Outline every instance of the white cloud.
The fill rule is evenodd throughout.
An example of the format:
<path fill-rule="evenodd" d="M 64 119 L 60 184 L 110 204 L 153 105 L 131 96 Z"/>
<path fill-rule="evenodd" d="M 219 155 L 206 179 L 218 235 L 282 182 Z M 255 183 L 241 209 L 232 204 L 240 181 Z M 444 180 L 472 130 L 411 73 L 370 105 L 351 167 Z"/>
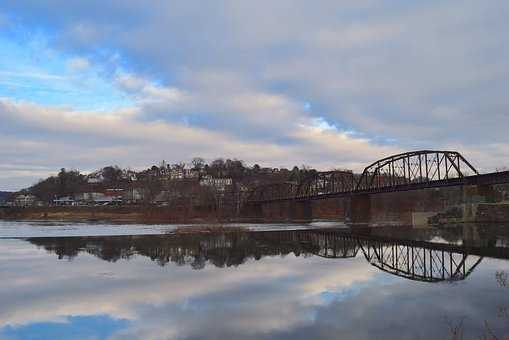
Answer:
<path fill-rule="evenodd" d="M 82 316 L 105 315 L 115 319 L 126 319 L 130 321 L 129 328 L 117 334 L 115 338 L 170 338 L 177 333 L 182 337 L 200 336 L 205 328 L 211 337 L 227 333 L 253 335 L 290 329 L 310 323 L 312 310 L 327 303 L 320 298 L 322 292 L 340 293 L 356 284 L 368 282 L 375 277 L 377 270 L 364 263 L 364 259 L 329 261 L 317 257 L 297 258 L 292 254 L 282 257 L 267 257 L 257 261 L 250 259 L 244 264 L 234 268 L 217 268 L 210 264 L 202 270 L 194 270 L 189 266 L 180 267 L 171 262 L 163 269 L 146 257 L 136 256 L 129 261 L 121 260 L 111 264 L 83 252 L 71 262 L 56 260 L 56 254 L 49 254 L 21 240 L 8 240 L 0 244 L 1 275 L 8 275 L 9 279 L 0 288 L 0 294 L 4 308 L 0 308 L 0 326 L 20 326 L 38 322 L 64 322 L 68 316 Z M 236 294 L 242 295 L 242 304 L 233 303 L 228 299 L 235 299 Z M 341 270 L 337 271 L 337 263 L 341 263 Z M 201 308 L 193 309 L 198 304 Z"/>
<path fill-rule="evenodd" d="M 18 14 L 24 23 L 35 25 L 40 16 L 47 18 L 56 32 L 55 47 L 77 55 L 87 55 L 113 74 L 112 82 L 137 104 L 123 113 L 59 112 L 51 115 L 65 117 L 50 124 L 20 113 L 15 125 L 45 126 L 46 131 L 58 131 L 59 146 L 64 143 L 63 126 L 71 133 L 99 136 L 95 141 L 108 143 L 94 150 L 84 149 L 82 155 L 97 151 L 102 157 L 124 162 L 123 154 L 133 156 L 132 164 L 151 163 L 147 158 L 136 156 L 145 146 L 118 142 L 125 139 L 141 143 L 137 133 L 175 153 L 171 158 L 187 158 L 194 154 L 245 158 L 249 161 L 278 165 L 309 163 L 321 167 L 359 167 L 389 153 L 422 148 L 453 148 L 474 155 L 472 161 L 482 160 L 482 166 L 498 163 L 499 148 L 509 144 L 503 125 L 509 124 L 506 90 L 509 48 L 508 36 L 500 33 L 507 30 L 507 20 L 502 14 L 507 5 L 504 1 L 484 2 L 466 0 L 460 8 L 452 2 L 417 4 L 359 1 L 348 3 L 324 0 L 318 4 L 285 0 L 252 3 L 208 2 L 198 5 L 183 1 L 154 3 L 151 7 L 137 2 L 113 2 L 106 5 L 86 2 L 55 6 L 51 2 L 21 5 L 17 2 L 7 5 L 6 10 Z M 113 123 L 102 124 L 107 116 L 126 129 L 125 134 L 111 128 Z M 158 146 L 152 158 L 167 157 Z M 36 6 L 37 17 L 30 17 L 30 6 Z M 215 143 L 199 143 L 200 138 Z M 128 71 L 119 72 L 126 64 Z M 313 103 L 312 110 L 305 103 Z"/>
<path fill-rule="evenodd" d="M 115 112 L 86 112 L 72 111 L 59 108 L 49 108 L 27 103 L 18 103 L 3 99 L 0 103 L 0 117 L 7 125 L 0 129 L 7 134 L 0 138 L 0 145 L 5 145 L 1 152 L 4 161 L 14 164 L 24 164 L 24 168 L 33 167 L 35 176 L 37 167 L 53 168 L 55 172 L 61 167 L 68 167 L 89 170 L 110 164 L 116 164 L 138 168 L 146 167 L 164 158 L 169 161 L 188 160 L 197 155 L 212 159 L 218 157 L 242 158 L 248 162 L 277 166 L 291 166 L 297 164 L 309 163 L 324 168 L 349 165 L 356 165 L 360 169 L 359 160 L 371 160 L 380 155 L 400 151 L 395 148 L 379 146 L 366 140 L 354 138 L 344 133 L 328 129 L 322 130 L 301 125 L 280 136 L 293 139 L 292 144 L 282 145 L 275 142 L 244 139 L 237 133 L 229 133 L 164 121 L 146 121 L 137 119 L 144 114 L 136 107 Z M 273 112 L 274 116 L 286 114 L 284 110 L 278 111 L 279 99 L 269 99 L 265 105 L 276 108 Z M 268 114 L 266 121 L 257 116 L 248 119 L 268 128 L 272 123 Z M 250 99 L 255 102 L 268 100 L 263 97 Z M 16 149 L 8 146 L 8 144 L 16 145 Z"/>
<path fill-rule="evenodd" d="M 83 71 L 88 69 L 91 66 L 89 60 L 85 58 L 81 57 L 75 57 L 77 58 L 73 58 L 68 61 L 67 65 L 70 71 L 77 72 Z"/>

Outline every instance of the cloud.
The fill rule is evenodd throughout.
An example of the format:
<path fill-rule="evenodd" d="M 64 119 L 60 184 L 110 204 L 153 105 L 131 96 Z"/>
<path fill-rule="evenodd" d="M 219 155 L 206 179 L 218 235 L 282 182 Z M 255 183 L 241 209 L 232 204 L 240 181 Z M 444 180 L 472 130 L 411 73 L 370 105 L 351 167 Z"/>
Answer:
<path fill-rule="evenodd" d="M 89 68 L 90 66 L 90 62 L 85 58 L 81 57 L 77 57 L 69 60 L 67 64 L 68 68 L 72 71 L 76 72 L 83 71 Z"/>
<path fill-rule="evenodd" d="M 218 268 L 210 265 L 201 270 L 193 270 L 190 266 L 180 267 L 172 263 L 163 268 L 145 257 L 135 257 L 128 261 L 124 260 L 110 263 L 82 253 L 71 262 L 57 260 L 56 255 L 48 253 L 20 240 L 7 240 L 0 243 L 2 265 L 0 272 L 10 278 L 0 289 L 4 308 L 0 308 L 0 327 L 11 326 L 18 327 L 36 322 L 62 322 L 70 315 L 77 316 L 108 315 L 114 319 L 126 319 L 131 321 L 132 327 L 118 337 L 160 338 L 164 333 L 170 337 L 175 330 L 186 336 L 198 335 L 206 329 L 215 336 L 225 332 L 256 334 L 269 330 L 274 331 L 287 329 L 309 321 L 310 310 L 324 303 L 318 295 L 325 290 L 345 290 L 353 284 L 371 280 L 377 271 L 369 267 L 358 267 L 358 261 L 345 261 L 341 271 L 336 271 L 337 261 L 324 261 L 317 257 L 297 258 L 293 255 L 282 257 L 268 257 L 257 261 L 251 260 L 237 268 Z M 229 303 L 237 298 L 243 300 L 243 304 Z M 281 310 L 285 310 L 285 318 L 280 317 Z M 211 314 L 214 305 L 219 307 Z M 196 323 L 203 325 L 197 329 Z M 168 280 L 169 273 L 173 279 Z M 275 305 L 282 307 L 276 310 Z"/>
<path fill-rule="evenodd" d="M 103 157 L 120 162 L 126 161 L 112 153 L 131 155 L 133 165 L 154 162 L 156 158 L 188 159 L 191 155 L 242 157 L 254 162 L 279 165 L 310 163 L 319 167 L 352 167 L 356 169 L 389 153 L 423 148 L 456 149 L 483 169 L 490 170 L 502 163 L 509 140 L 502 126 L 509 124 L 506 84 L 509 79 L 509 38 L 503 34 L 508 25 L 503 14 L 507 7 L 504 1 L 485 2 L 465 1 L 460 9 L 453 3 L 432 2 L 424 4 L 409 4 L 403 1 L 384 3 L 369 0 L 346 4 L 325 0 L 318 5 L 303 1 L 264 1 L 254 4 L 231 1 L 194 4 L 185 1 L 155 2 L 149 7 L 137 1 L 79 2 L 64 5 L 47 0 L 38 2 L 18 1 L 6 4 L 5 11 L 18 19 L 16 24 L 31 28 L 41 27 L 54 33 L 49 41 L 52 49 L 66 55 L 85 56 L 90 64 L 101 69 L 104 80 L 125 94 L 129 115 L 120 115 L 116 123 L 145 131 L 158 131 L 150 142 L 176 152 L 169 157 L 156 146 L 152 161 L 137 159 L 146 146 L 117 143 L 121 140 L 140 140 L 115 131 L 106 136 L 105 130 L 88 124 L 87 133 L 83 132 L 86 117 L 104 122 L 98 113 L 75 113 L 85 110 L 68 105 L 74 117 L 65 121 L 69 130 L 80 136 L 91 134 L 108 143 L 95 150 Z M 213 138 L 215 146 L 196 142 L 196 138 Z M 70 143 L 59 129 L 59 144 Z M 114 109 L 108 109 L 103 116 L 118 116 Z M 56 116 L 70 114 L 56 113 L 47 103 L 43 105 Z M 11 123 L 21 133 L 19 118 Z M 180 136 L 181 146 L 170 135 Z"/>
<path fill-rule="evenodd" d="M 219 157 L 242 158 L 252 164 L 256 162 L 264 165 L 285 166 L 310 162 L 314 165 L 325 169 L 346 164 L 361 167 L 359 159 L 367 161 L 376 157 L 380 154 L 393 153 L 399 150 L 374 144 L 365 139 L 357 139 L 339 131 L 323 130 L 309 127 L 305 124 L 280 136 L 292 139 L 292 143 L 283 145 L 270 141 L 264 141 L 241 138 L 239 131 L 229 133 L 173 122 L 140 119 L 144 114 L 139 106 L 108 113 L 75 111 L 59 108 L 42 107 L 34 104 L 13 102 L 4 98 L 0 103 L 0 118 L 5 123 L 0 127 L 3 161 L 18 166 L 34 168 L 34 181 L 41 172 L 35 170 L 41 166 L 54 172 L 61 167 L 78 168 L 87 171 L 109 164 L 118 164 L 125 167 L 144 168 L 163 158 L 169 161 L 188 160 L 198 154 L 210 160 Z M 271 122 L 262 120 L 254 116 L 251 121 L 258 121 L 260 126 L 270 128 Z M 279 105 L 277 98 L 266 105 Z"/>

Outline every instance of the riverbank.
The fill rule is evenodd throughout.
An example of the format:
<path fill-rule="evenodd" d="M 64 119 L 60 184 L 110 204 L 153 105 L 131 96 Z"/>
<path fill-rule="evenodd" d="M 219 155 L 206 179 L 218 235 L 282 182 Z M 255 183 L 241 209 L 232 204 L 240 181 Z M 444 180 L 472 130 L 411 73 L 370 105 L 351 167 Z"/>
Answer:
<path fill-rule="evenodd" d="M 136 206 L 73 206 L 51 207 L 32 207 L 24 208 L 18 207 L 0 208 L 0 219 L 4 220 L 87 222 L 102 221 L 116 223 L 161 224 L 176 223 L 196 224 L 205 223 L 221 223 L 236 222 L 240 223 L 261 222 L 281 223 L 294 222 L 309 222 L 309 220 L 291 220 L 270 215 L 257 218 L 253 218 L 226 216 L 216 211 L 194 209 L 174 207 Z M 397 214 L 390 214 L 389 218 L 372 218 L 370 223 L 377 225 L 412 225 L 417 226 L 464 223 L 509 223 L 509 202 L 500 202 L 498 203 L 473 203 L 456 205 L 441 211 L 407 211 L 403 210 Z M 344 221 L 345 217 L 339 210 L 334 218 L 334 214 L 323 216 L 319 212 L 315 215 L 313 210 L 312 220 L 335 221 Z"/>
<path fill-rule="evenodd" d="M 76 207 L 72 206 L 70 207 L 40 207 L 18 208 L 6 208 L 0 209 L 0 219 L 9 220 L 36 220 L 59 221 L 85 222 L 92 221 L 104 221 L 120 223 L 142 223 L 146 224 L 155 223 L 202 223 L 219 222 L 225 219 L 213 212 L 175 208 L 144 206 L 112 206 L 90 207 L 84 206 Z"/>

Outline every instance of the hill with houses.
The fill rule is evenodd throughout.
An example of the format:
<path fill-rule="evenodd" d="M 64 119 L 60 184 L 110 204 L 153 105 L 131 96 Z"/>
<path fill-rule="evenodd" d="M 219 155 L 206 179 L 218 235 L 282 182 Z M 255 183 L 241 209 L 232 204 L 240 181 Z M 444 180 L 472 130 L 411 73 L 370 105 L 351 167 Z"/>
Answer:
<path fill-rule="evenodd" d="M 316 170 L 303 166 L 290 169 L 262 167 L 258 165 L 246 166 L 243 161 L 235 159 L 217 159 L 209 163 L 200 158 L 194 158 L 190 165 L 182 162 L 171 164 L 164 161 L 140 171 L 112 166 L 108 166 L 88 174 L 83 174 L 76 170 L 61 169 L 58 174 L 42 180 L 30 187 L 10 196 L 7 204 L 19 207 L 44 206 L 91 206 L 114 205 L 130 206 L 135 205 L 174 207 L 189 207 L 196 209 L 234 211 L 238 208 L 241 201 L 253 188 L 259 185 L 278 182 L 299 182 L 302 178 L 312 175 Z"/>

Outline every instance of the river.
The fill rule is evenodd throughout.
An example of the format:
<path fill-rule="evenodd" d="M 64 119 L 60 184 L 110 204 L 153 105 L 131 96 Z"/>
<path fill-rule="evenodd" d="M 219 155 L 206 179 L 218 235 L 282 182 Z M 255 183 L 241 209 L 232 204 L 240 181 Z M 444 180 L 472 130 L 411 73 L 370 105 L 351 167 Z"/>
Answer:
<path fill-rule="evenodd" d="M 502 339 L 509 334 L 509 234 L 505 226 L 465 225 L 431 228 L 382 227 L 349 229 L 345 225 L 332 223 L 204 226 L 80 224 L 2 221 L 0 227 L 0 339 L 339 339 L 460 339 L 475 339 L 492 334 Z"/>

